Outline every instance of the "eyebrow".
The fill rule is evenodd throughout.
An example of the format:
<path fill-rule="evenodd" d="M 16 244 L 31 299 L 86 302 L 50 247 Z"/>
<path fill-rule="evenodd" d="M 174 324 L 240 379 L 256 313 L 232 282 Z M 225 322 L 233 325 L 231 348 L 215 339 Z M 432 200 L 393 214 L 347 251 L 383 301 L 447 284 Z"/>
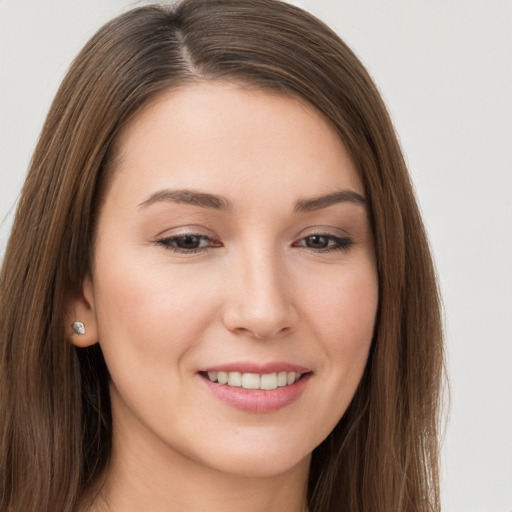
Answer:
<path fill-rule="evenodd" d="M 217 195 L 186 189 L 172 190 L 174 189 L 164 189 L 154 193 L 147 199 L 138 205 L 141 207 L 146 207 L 152 204 L 160 202 L 165 202 L 182 203 L 205 208 L 223 211 L 234 211 L 232 202 L 224 196 Z M 351 190 L 340 190 L 332 193 L 308 199 L 300 199 L 295 205 L 294 212 L 308 212 L 326 208 L 335 204 L 348 202 L 364 206 L 367 204 L 365 198 L 360 194 Z"/>
<path fill-rule="evenodd" d="M 335 204 L 348 202 L 360 205 L 366 207 L 367 203 L 364 197 L 360 194 L 351 190 L 340 190 L 329 194 L 316 197 L 315 198 L 299 200 L 296 204 L 294 210 L 297 212 L 306 212 L 313 211 L 325 208 Z"/>
<path fill-rule="evenodd" d="M 164 189 L 153 194 L 146 200 L 139 205 L 139 207 L 145 207 L 158 202 L 166 202 L 183 203 L 200 207 L 225 211 L 232 209 L 232 204 L 228 199 L 222 196 L 185 189 L 181 190 Z"/>

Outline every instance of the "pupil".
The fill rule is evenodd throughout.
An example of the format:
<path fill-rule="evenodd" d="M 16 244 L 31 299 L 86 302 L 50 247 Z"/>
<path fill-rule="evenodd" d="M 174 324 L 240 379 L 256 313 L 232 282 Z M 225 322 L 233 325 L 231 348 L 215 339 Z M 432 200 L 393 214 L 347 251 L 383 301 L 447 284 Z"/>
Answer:
<path fill-rule="evenodd" d="M 328 245 L 328 239 L 326 236 L 314 235 L 307 238 L 307 245 L 308 247 L 317 249 L 322 248 L 326 248 Z"/>
<path fill-rule="evenodd" d="M 193 249 L 198 247 L 200 242 L 199 237 L 190 235 L 191 236 L 186 236 L 178 238 L 177 241 L 177 246 L 180 248 L 189 249 Z"/>

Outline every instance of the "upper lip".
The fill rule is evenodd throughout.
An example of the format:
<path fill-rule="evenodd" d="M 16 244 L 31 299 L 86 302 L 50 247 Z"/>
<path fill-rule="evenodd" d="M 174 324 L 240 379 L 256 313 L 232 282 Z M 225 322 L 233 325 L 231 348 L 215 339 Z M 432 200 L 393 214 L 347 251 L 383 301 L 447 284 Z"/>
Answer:
<path fill-rule="evenodd" d="M 277 362 L 260 363 L 250 362 L 237 362 L 215 365 L 206 367 L 200 370 L 202 372 L 238 372 L 243 373 L 266 374 L 284 372 L 307 373 L 311 371 L 309 368 L 299 365 L 287 362 Z"/>

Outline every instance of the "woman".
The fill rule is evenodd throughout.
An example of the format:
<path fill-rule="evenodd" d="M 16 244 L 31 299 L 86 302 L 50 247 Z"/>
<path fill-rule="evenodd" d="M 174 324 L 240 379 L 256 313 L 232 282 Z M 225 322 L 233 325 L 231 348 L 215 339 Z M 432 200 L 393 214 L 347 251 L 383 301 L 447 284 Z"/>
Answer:
<path fill-rule="evenodd" d="M 93 37 L 74 62 L 51 107 L 25 183 L 1 275 L 0 302 L 2 442 L 1 457 L 1 510 L 181 510 L 230 509 L 297 511 L 426 511 L 439 510 L 436 430 L 442 355 L 438 296 L 428 246 L 403 159 L 383 102 L 360 62 L 329 28 L 302 10 L 273 0 L 190 0 L 171 8 L 154 6 L 133 10 L 107 24 Z"/>

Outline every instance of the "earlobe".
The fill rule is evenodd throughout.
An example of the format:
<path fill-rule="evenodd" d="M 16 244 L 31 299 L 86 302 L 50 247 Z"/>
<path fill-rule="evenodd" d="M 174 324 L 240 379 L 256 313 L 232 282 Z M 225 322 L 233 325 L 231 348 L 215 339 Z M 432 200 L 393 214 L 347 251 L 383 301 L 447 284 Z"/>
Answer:
<path fill-rule="evenodd" d="M 68 310 L 66 317 L 66 331 L 68 335 L 68 340 L 74 345 L 78 347 L 85 347 L 93 345 L 99 341 L 96 316 L 94 304 L 93 284 L 91 279 L 88 275 L 84 280 L 82 287 L 73 297 L 69 299 Z"/>

